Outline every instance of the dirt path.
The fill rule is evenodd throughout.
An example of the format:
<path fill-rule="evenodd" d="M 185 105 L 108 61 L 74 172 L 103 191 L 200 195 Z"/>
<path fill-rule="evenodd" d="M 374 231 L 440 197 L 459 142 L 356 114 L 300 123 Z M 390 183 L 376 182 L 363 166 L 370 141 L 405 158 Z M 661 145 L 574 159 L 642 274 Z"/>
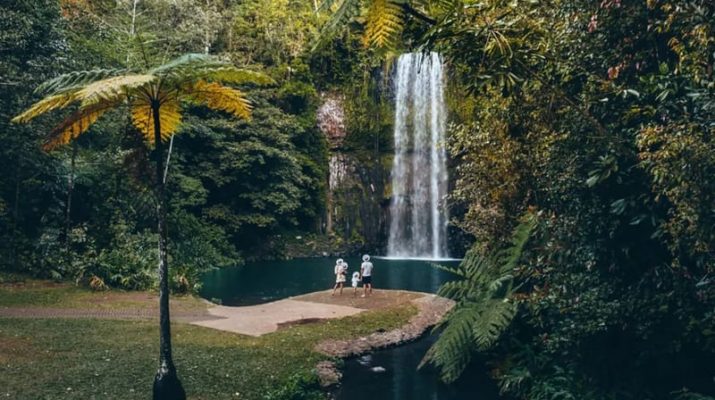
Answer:
<path fill-rule="evenodd" d="M 314 321 L 337 318 L 353 315 L 364 311 L 364 309 L 339 305 L 335 305 L 289 299 L 286 299 L 254 306 L 234 307 L 218 306 L 210 308 L 208 312 L 213 319 L 202 321 L 193 321 L 192 324 L 232 332 L 253 336 L 258 336 L 277 331 L 281 326 L 306 320 Z"/>
<path fill-rule="evenodd" d="M 197 325 L 254 336 L 259 336 L 273 332 L 283 327 L 308 322 L 315 322 L 320 320 L 340 318 L 360 313 L 368 310 L 389 308 L 430 296 L 422 293 L 392 290 L 375 290 L 372 295 L 364 298 L 345 291 L 342 296 L 337 294 L 332 297 L 330 289 L 255 306 L 233 307 L 217 306 L 209 309 L 207 313 L 216 318 L 205 321 L 197 320 L 190 323 Z"/>
<path fill-rule="evenodd" d="M 273 332 L 285 326 L 328 319 L 334 319 L 357 314 L 368 310 L 390 308 L 413 301 L 422 310 L 420 299 L 434 297 L 423 293 L 391 290 L 375 290 L 371 296 L 363 298 L 346 290 L 342 295 L 331 296 L 331 290 L 316 292 L 260 305 L 239 307 L 216 306 L 208 303 L 204 304 L 173 302 L 171 314 L 172 320 L 252 336 L 259 336 Z M 112 295 L 104 294 L 82 298 L 82 302 L 75 302 L 65 308 L 55 306 L 13 307 L 0 307 L 0 317 L 23 318 L 87 318 L 110 319 L 158 319 L 156 299 L 145 294 L 120 293 Z M 96 302 L 101 301 L 102 307 L 98 308 Z M 136 303 L 127 304 L 128 299 Z"/>

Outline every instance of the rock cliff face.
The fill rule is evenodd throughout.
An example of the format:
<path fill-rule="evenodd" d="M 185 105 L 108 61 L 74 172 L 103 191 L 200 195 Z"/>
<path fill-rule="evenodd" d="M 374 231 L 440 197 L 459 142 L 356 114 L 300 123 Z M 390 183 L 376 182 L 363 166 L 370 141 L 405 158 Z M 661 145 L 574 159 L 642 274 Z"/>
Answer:
<path fill-rule="evenodd" d="M 344 144 L 350 132 L 346 131 L 344 102 L 343 98 L 333 93 L 326 93 L 321 96 L 324 102 L 317 111 L 317 124 L 321 131 L 325 134 L 330 146 L 329 185 L 327 196 L 326 213 L 323 226 L 325 233 L 335 235 L 351 244 L 351 248 L 382 254 L 386 240 L 387 216 L 389 205 L 389 174 L 391 162 L 391 156 L 368 149 L 350 149 Z"/>
<path fill-rule="evenodd" d="M 329 146 L 333 149 L 339 148 L 342 144 L 346 136 L 345 119 L 345 113 L 343 105 L 343 100 L 342 96 L 332 93 L 324 93 L 321 95 L 322 103 L 318 109 L 316 115 L 318 127 L 328 140 Z"/>

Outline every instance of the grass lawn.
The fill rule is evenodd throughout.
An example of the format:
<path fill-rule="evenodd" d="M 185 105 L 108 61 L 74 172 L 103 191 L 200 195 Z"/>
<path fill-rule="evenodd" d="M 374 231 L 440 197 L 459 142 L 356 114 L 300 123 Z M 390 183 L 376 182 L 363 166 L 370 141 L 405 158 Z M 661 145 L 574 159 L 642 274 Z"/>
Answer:
<path fill-rule="evenodd" d="M 130 321 L 87 319 L 23 319 L 0 318 L 0 398 L 26 399 L 146 399 L 151 397 L 151 385 L 158 361 L 158 323 L 149 321 Z M 310 376 L 317 362 L 327 357 L 313 351 L 314 345 L 323 339 L 356 337 L 382 329 L 391 329 L 405 324 L 417 311 L 414 306 L 405 304 L 393 308 L 369 311 L 351 317 L 291 327 L 257 338 L 178 323 L 172 325 L 175 362 L 189 399 L 252 399 L 281 398 L 275 394 L 296 376 Z M 50 296 L 65 305 L 65 294 L 72 300 L 78 290 L 70 287 Z M 9 301 L 6 292 L 0 289 L 0 304 L 11 303 L 25 307 L 16 300 Z M 48 301 L 46 297 L 37 304 Z"/>
<path fill-rule="evenodd" d="M 66 283 L 58 283 L 45 280 L 23 279 L 10 282 L 0 282 L 0 307 L 22 307 L 26 308 L 37 307 L 45 308 L 88 309 L 154 309 L 158 307 L 158 294 L 150 291 L 133 291 L 112 290 L 101 292 L 95 292 L 82 287 Z M 207 303 L 194 296 L 187 295 L 185 296 L 172 296 L 172 310 L 195 311 L 207 309 Z"/>

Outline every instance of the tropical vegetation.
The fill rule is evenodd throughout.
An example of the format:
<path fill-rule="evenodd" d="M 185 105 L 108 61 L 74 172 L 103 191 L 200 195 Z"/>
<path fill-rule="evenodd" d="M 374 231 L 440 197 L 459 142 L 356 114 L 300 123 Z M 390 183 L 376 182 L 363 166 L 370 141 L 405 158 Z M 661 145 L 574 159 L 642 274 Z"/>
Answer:
<path fill-rule="evenodd" d="M 0 5 L 0 129 L 0 269 L 95 287 L 159 288 L 157 241 L 165 237 L 169 268 L 161 287 L 186 292 L 198 290 L 202 271 L 254 259 L 284 256 L 305 244 L 287 239 L 308 237 L 352 251 L 382 250 L 385 220 L 378 217 L 391 196 L 386 178 L 391 152 L 391 73 L 396 55 L 410 51 L 439 51 L 446 61 L 449 119 L 451 254 L 465 254 L 463 264 L 451 271 L 460 278 L 439 291 L 457 304 L 436 331 L 441 336 L 424 360 L 424 368 L 436 367 L 447 382 L 470 376 L 474 360 L 484 360 L 505 397 L 525 399 L 711 399 L 715 372 L 715 141 L 715 3 L 707 0 L 337 0 L 313 1 L 11 0 Z M 336 141 L 318 128 L 319 106 L 334 98 L 344 110 L 344 137 Z M 327 175 L 331 164 L 346 159 L 352 175 L 335 191 Z M 43 112 L 66 107 L 76 113 L 55 131 L 58 121 Z M 168 232 L 154 222 L 164 213 Z M 160 100 L 159 116 L 154 115 L 151 99 Z M 155 210 L 163 190 L 167 207 Z M 50 153 L 41 148 L 69 142 Z M 99 116 L 108 107 L 119 111 Z"/>

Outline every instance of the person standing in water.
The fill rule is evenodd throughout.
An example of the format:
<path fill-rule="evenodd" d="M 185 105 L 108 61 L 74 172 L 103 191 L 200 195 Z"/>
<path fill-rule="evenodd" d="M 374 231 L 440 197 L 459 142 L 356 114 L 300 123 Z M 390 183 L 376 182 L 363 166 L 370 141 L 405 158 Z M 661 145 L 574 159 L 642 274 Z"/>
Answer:
<path fill-rule="evenodd" d="M 362 297 L 365 297 L 372 294 L 372 275 L 373 265 L 370 261 L 370 255 L 363 255 L 363 262 L 361 266 L 361 272 L 363 287 L 364 291 Z"/>
<path fill-rule="evenodd" d="M 334 273 L 336 276 L 336 282 L 332 292 L 331 296 L 333 296 L 338 288 L 340 288 L 340 295 L 342 295 L 343 289 L 346 279 L 347 267 L 342 259 L 338 259 L 334 268 Z"/>

